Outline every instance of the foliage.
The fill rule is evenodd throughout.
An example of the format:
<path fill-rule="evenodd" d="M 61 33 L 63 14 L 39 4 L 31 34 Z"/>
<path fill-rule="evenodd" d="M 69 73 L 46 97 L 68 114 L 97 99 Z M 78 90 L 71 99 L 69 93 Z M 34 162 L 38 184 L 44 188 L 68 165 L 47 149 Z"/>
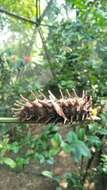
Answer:
<path fill-rule="evenodd" d="M 10 115 L 10 113 L 11 105 L 14 104 L 15 101 L 21 93 L 25 93 L 25 94 L 29 95 L 31 91 L 35 89 L 35 91 L 40 89 L 40 86 L 38 80 L 36 83 L 34 78 L 34 81 L 32 76 L 32 79 L 29 75 L 25 76 L 27 75 L 24 76 L 23 71 L 24 70 L 28 67 L 32 67 L 33 65 L 33 70 L 35 67 L 33 63 L 33 62 L 29 56 L 19 57 L 16 55 L 14 53 L 13 49 L 10 49 L 10 48 L 3 51 L 1 52 L 0 59 L 0 97 L 0 101 L 1 105 L 0 108 L 2 111 L 0 114 L 1 116 L 6 115 Z M 26 92 L 27 90 L 27 94 Z M 34 77 L 35 79 L 35 76 Z"/>
<path fill-rule="evenodd" d="M 13 2 L 9 0 L 5 1 L 0 0 L 2 1 L 0 1 L 1 8 L 8 10 L 11 12 L 18 14 L 20 16 L 22 16 L 30 19 L 31 17 L 31 19 L 35 18 L 36 9 L 35 5 L 35 1 L 16 1 L 14 2 L 13 0 Z M 22 23 L 19 21 L 16 20 L 18 19 L 6 17 L 8 18 L 8 24 L 11 29 L 13 29 L 13 32 L 16 28 L 18 32 L 18 30 L 19 28 L 19 31 L 23 29 L 20 28 L 26 28 L 26 26 L 28 30 L 31 29 L 32 25 L 28 23 L 27 24 L 22 22 Z M 23 10 L 22 8 L 23 5 Z"/>
<path fill-rule="evenodd" d="M 102 172 L 106 175 L 107 173 L 107 155 L 106 154 L 102 154 L 101 161 L 102 162 L 101 167 Z"/>
<path fill-rule="evenodd" d="M 76 164 L 76 170 L 66 173 L 62 176 L 56 176 L 53 172 L 49 171 L 42 171 L 42 175 L 49 178 L 57 183 L 59 187 L 67 186 L 67 188 L 80 189 L 85 189 L 84 185 L 86 178 L 90 183 L 91 177 L 94 181 L 97 175 L 96 170 L 101 173 L 103 172 L 100 169 L 100 164 L 96 166 L 96 165 L 91 168 L 91 165 L 93 160 L 101 149 L 104 144 L 102 139 L 106 139 L 107 135 L 107 131 L 106 126 L 103 119 L 101 122 L 95 123 L 90 123 L 82 124 L 82 126 L 79 124 L 74 125 L 72 128 L 69 125 L 68 131 L 65 137 L 61 137 L 60 128 L 54 125 L 50 125 L 43 130 L 41 134 L 31 134 L 28 130 L 29 126 L 24 128 L 23 129 L 21 125 L 19 131 L 16 130 L 16 134 L 14 133 L 15 137 L 12 142 L 10 142 L 11 138 L 6 135 L 0 145 L 1 157 L 1 162 L 6 164 L 13 168 L 16 166 L 20 168 L 25 166 L 33 160 L 38 160 L 41 164 L 45 163 L 53 165 L 56 159 L 53 159 L 63 151 L 65 155 L 66 154 L 70 155 L 71 159 L 73 159 Z M 102 156 L 101 163 L 103 163 L 103 171 L 105 171 L 106 165 L 106 157 Z M 15 157 L 13 158 L 11 157 L 11 153 L 14 153 Z M 25 132 L 22 134 L 22 130 Z M 104 119 L 105 112 L 103 116 Z"/>
<path fill-rule="evenodd" d="M 67 135 L 64 139 L 58 134 L 54 136 L 55 137 L 51 140 L 54 147 L 54 149 L 58 150 L 57 153 L 58 154 L 63 150 L 66 154 L 70 154 L 72 159 L 77 163 L 76 168 L 76 170 L 66 173 L 61 177 L 62 176 L 57 176 L 53 173 L 49 171 L 45 171 L 41 174 L 56 181 L 60 188 L 61 186 L 63 189 L 65 184 L 66 188 L 64 189 L 70 189 L 70 188 L 74 189 L 78 189 L 82 190 L 86 189 L 85 186 L 85 182 L 87 178 L 89 184 L 95 181 L 96 177 L 99 173 L 106 172 L 106 155 L 102 155 L 101 160 L 97 166 L 95 165 L 94 164 L 92 168 L 91 165 L 94 159 L 102 149 L 104 145 L 104 144 L 103 140 L 107 138 L 107 132 L 106 125 L 104 125 L 104 120 L 100 121 L 102 122 L 94 123 L 90 123 L 84 124 L 81 129 L 81 125 L 76 125 L 73 129 L 76 131 L 69 131 Z M 100 158 L 100 154 L 99 156 L 98 160 Z"/>
<path fill-rule="evenodd" d="M 49 53 L 52 58 L 52 67 L 55 73 L 54 83 L 57 84 L 63 88 L 76 88 L 79 93 L 84 89 L 86 89 L 91 92 L 96 99 L 97 94 L 99 96 L 106 96 L 107 92 L 105 86 L 107 85 L 106 82 L 106 53 L 106 13 L 103 5 L 107 6 L 105 1 L 101 2 L 94 1 L 90 2 L 91 1 L 84 1 L 87 3 L 83 3 L 83 1 L 71 1 L 72 9 L 76 11 L 77 16 L 75 22 L 72 22 L 72 20 L 65 20 L 59 23 L 57 21 L 55 24 L 55 28 L 49 30 L 49 34 L 47 39 L 48 49 Z M 50 88 L 52 81 L 50 81 Z M 75 9 L 76 7 L 80 10 Z"/>

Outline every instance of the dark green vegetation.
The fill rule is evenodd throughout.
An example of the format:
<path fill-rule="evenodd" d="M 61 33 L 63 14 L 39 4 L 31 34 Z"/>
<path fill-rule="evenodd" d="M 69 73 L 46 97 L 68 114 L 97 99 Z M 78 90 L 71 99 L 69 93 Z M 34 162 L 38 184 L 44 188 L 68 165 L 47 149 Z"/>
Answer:
<path fill-rule="evenodd" d="M 48 1 L 46 9 L 41 2 L 41 11 L 39 8 L 39 1 L 30 1 L 25 0 L 22 8 L 22 1 L 6 1 L 0 0 L 0 8 L 35 21 L 38 23 L 36 25 L 29 22 L 26 22 L 6 14 L 0 13 L 0 24 L 1 34 L 8 35 L 7 40 L 2 41 L 0 49 L 0 116 L 13 116 L 12 110 L 14 103 L 19 99 L 19 95 L 22 94 L 32 100 L 31 91 L 38 92 L 42 89 L 46 95 L 49 88 L 59 98 L 59 88 L 61 88 L 66 96 L 66 89 L 72 90 L 72 88 L 75 88 L 78 95 L 81 95 L 83 90 L 86 90 L 93 98 L 94 107 L 93 114 L 96 115 L 100 106 L 101 113 L 99 113 L 100 121 L 96 122 L 75 123 L 71 126 L 67 126 L 67 131 L 63 136 L 61 132 L 61 126 L 55 126 L 54 124 L 47 126 L 39 133 L 32 132 L 32 126 L 26 125 L 16 125 L 4 124 L 0 125 L 1 130 L 0 137 L 0 163 L 8 165 L 12 168 L 22 168 L 29 164 L 32 160 L 39 160 L 41 164 L 45 162 L 52 165 L 55 161 L 55 158 L 61 153 L 69 155 L 74 162 L 75 170 L 60 176 L 56 175 L 50 171 L 43 171 L 42 175 L 46 176 L 57 183 L 56 190 L 67 189 L 86 190 L 97 182 L 97 176 L 107 176 L 107 157 L 106 153 L 107 135 L 106 122 L 107 124 L 107 113 L 101 110 L 101 103 L 102 99 L 106 99 L 107 93 L 107 7 L 107 0 L 67 0 L 63 6 L 59 6 L 57 1 Z M 74 19 L 69 15 L 74 11 Z"/>

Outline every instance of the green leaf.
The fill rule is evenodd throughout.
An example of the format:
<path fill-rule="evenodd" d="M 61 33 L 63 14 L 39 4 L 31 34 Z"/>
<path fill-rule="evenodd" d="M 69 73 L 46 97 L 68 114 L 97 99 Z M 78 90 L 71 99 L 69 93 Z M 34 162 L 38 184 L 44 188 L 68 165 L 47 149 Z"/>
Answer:
<path fill-rule="evenodd" d="M 98 128 L 98 124 L 96 123 L 92 123 L 88 125 L 89 130 L 93 135 L 94 131 L 95 133 Z"/>
<path fill-rule="evenodd" d="M 101 141 L 99 138 L 100 137 L 94 136 L 88 136 L 88 141 L 90 145 L 96 145 L 94 146 L 99 147 L 99 144 L 100 146 L 102 142 Z"/>
<path fill-rule="evenodd" d="M 17 142 L 9 145 L 9 149 L 15 153 L 19 153 L 18 152 L 20 148 L 20 147 Z"/>
<path fill-rule="evenodd" d="M 54 156 L 58 154 L 60 150 L 60 148 L 52 148 L 49 152 L 50 157 L 51 156 Z"/>
<path fill-rule="evenodd" d="M 53 177 L 53 173 L 49 171 L 43 171 L 41 174 L 44 176 L 52 179 Z"/>
<path fill-rule="evenodd" d="M 78 143 L 78 148 L 80 148 L 81 154 L 82 155 L 86 157 L 90 157 L 91 155 L 90 151 L 88 147 L 84 142 L 80 141 Z"/>
<path fill-rule="evenodd" d="M 16 160 L 16 164 L 18 167 L 22 167 L 28 164 L 29 163 L 28 159 L 20 158 L 22 157 L 17 157 Z"/>
<path fill-rule="evenodd" d="M 102 128 L 98 130 L 97 133 L 103 135 L 107 136 L 107 129 L 103 128 Z"/>
<path fill-rule="evenodd" d="M 15 168 L 16 166 L 16 162 L 10 158 L 6 157 L 3 158 L 3 163 L 4 163 L 12 168 Z"/>
<path fill-rule="evenodd" d="M 107 123 L 107 112 L 105 112 L 101 114 L 101 117 L 102 121 L 104 124 Z"/>
<path fill-rule="evenodd" d="M 91 154 L 89 149 L 87 145 L 83 142 L 80 143 L 81 149 L 84 151 L 82 152 L 83 156 L 90 157 L 91 157 Z"/>
<path fill-rule="evenodd" d="M 82 128 L 80 128 L 78 132 L 78 138 L 81 140 L 83 140 L 85 136 L 85 130 Z"/>
<path fill-rule="evenodd" d="M 75 161 L 79 161 L 80 160 L 82 156 L 87 157 L 89 157 L 90 159 L 91 155 L 89 148 L 85 145 L 85 143 L 84 142 L 77 140 L 79 141 L 76 141 L 73 145 L 72 143 L 73 150 L 72 154 L 73 152 L 74 156 Z"/>
<path fill-rule="evenodd" d="M 51 140 L 52 145 L 55 147 L 59 147 L 61 144 L 63 140 L 60 134 L 56 133 L 52 139 Z"/>
<path fill-rule="evenodd" d="M 63 143 L 63 150 L 64 148 L 66 152 L 71 152 L 74 156 L 75 161 L 79 161 L 80 160 L 82 156 L 89 157 L 91 156 L 90 150 L 89 149 L 85 143 L 83 141 L 79 140 L 75 132 L 71 131 L 73 132 L 69 132 L 67 135 L 67 140 L 69 144 L 65 143 L 64 145 Z M 84 132 L 82 131 L 80 132 L 83 132 L 83 136 L 84 136 Z"/>
<path fill-rule="evenodd" d="M 67 141 L 70 143 L 74 142 L 78 140 L 78 138 L 75 132 L 71 131 L 73 132 L 69 132 L 67 135 Z"/>
<path fill-rule="evenodd" d="M 40 161 L 40 163 L 44 163 L 45 162 L 45 158 L 44 155 L 40 154 L 41 153 L 36 152 L 34 156 L 34 158 Z"/>
<path fill-rule="evenodd" d="M 61 146 L 64 151 L 64 152 L 69 153 L 71 152 L 72 148 L 72 146 L 67 143 L 63 142 L 63 144 Z"/>

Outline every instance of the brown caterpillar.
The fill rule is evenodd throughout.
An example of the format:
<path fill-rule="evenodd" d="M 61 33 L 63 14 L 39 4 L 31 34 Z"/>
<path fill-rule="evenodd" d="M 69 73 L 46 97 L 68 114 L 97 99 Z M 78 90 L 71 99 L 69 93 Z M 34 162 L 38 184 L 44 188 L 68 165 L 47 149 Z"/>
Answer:
<path fill-rule="evenodd" d="M 66 123 L 71 123 L 75 121 L 81 121 L 89 119 L 92 120 L 96 120 L 100 119 L 96 116 L 93 116 L 92 113 L 92 97 L 87 95 L 88 94 L 83 91 L 82 97 L 79 97 L 74 90 L 74 96 L 71 95 L 67 89 L 67 97 L 65 98 L 61 90 L 60 91 L 61 97 L 62 98 L 58 99 L 53 95 L 51 91 L 48 91 L 49 95 L 48 99 L 41 91 L 40 94 L 43 97 L 41 98 L 39 100 L 33 92 L 33 96 L 35 97 L 35 101 L 31 101 L 21 95 L 21 99 L 15 103 L 16 108 L 12 109 L 14 110 L 17 117 L 22 121 L 30 121 L 36 123 L 46 123 L 44 124 L 53 123 L 57 123 L 61 122 L 65 124 Z"/>

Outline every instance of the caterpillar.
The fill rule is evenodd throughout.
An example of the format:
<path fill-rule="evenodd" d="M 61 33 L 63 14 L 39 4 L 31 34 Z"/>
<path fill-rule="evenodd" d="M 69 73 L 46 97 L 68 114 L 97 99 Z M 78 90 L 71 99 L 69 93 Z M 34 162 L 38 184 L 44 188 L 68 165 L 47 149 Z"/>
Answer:
<path fill-rule="evenodd" d="M 14 110 L 14 114 L 22 121 L 30 121 L 36 123 L 46 123 L 44 124 L 53 123 L 60 123 L 60 122 L 65 124 L 67 123 L 71 123 L 79 121 L 83 121 L 88 119 L 91 120 L 99 120 L 99 117 L 92 115 L 92 109 L 93 111 L 92 104 L 92 97 L 86 94 L 88 93 L 83 91 L 82 96 L 80 97 L 76 94 L 75 90 L 73 90 L 74 94 L 73 97 L 68 90 L 66 90 L 67 94 L 67 95 L 65 98 L 60 88 L 60 90 L 59 90 L 61 95 L 59 99 L 57 99 L 49 89 L 48 93 L 48 97 L 47 97 L 41 92 L 40 91 L 41 98 L 37 98 L 35 94 L 33 92 L 34 100 L 32 101 L 30 100 L 21 95 L 19 96 L 21 97 L 20 101 L 17 100 L 15 104 Z"/>

